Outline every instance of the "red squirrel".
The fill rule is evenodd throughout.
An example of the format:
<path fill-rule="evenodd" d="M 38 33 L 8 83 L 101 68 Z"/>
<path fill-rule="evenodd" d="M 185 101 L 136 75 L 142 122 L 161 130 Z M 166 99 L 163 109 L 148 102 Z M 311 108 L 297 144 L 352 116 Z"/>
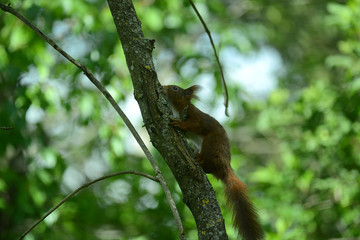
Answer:
<path fill-rule="evenodd" d="M 194 98 L 198 99 L 196 92 L 200 89 L 197 85 L 184 89 L 174 85 L 163 86 L 163 91 L 169 102 L 174 114 L 184 116 L 184 120 L 172 118 L 170 121 L 170 125 L 177 127 L 197 137 L 201 142 L 201 148 L 200 152 L 196 154 L 196 159 L 206 173 L 210 173 L 220 180 L 224 183 L 227 201 L 228 205 L 233 208 L 233 213 L 234 225 L 238 230 L 244 240 L 258 240 L 263 239 L 264 233 L 261 227 L 256 211 L 247 194 L 247 188 L 235 175 L 230 163 L 231 157 L 229 139 L 225 130 L 216 119 L 198 109 L 190 101 Z"/>

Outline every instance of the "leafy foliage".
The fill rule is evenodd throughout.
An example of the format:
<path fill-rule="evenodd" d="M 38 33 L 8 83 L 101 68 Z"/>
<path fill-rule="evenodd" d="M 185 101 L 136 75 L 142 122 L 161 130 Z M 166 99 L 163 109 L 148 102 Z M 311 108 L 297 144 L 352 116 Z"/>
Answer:
<path fill-rule="evenodd" d="M 360 236 L 360 153 L 359 95 L 360 87 L 360 21 L 360 0 L 334 1 L 210 1 L 198 0 L 196 4 L 212 32 L 217 45 L 221 42 L 220 56 L 223 61 L 227 77 L 231 103 L 231 118 L 223 120 L 232 141 L 232 163 L 238 175 L 247 185 L 259 211 L 268 239 L 321 239 L 352 238 Z M 13 239 L 20 236 L 23 231 L 72 190 L 89 180 L 109 172 L 132 169 L 153 174 L 152 169 L 113 110 L 77 68 L 67 62 L 15 17 L 1 12 L 0 17 L 0 126 L 10 126 L 12 130 L 0 130 L 0 239 Z M 78 194 L 30 233 L 27 239 L 176 239 L 178 234 L 164 195 L 157 184 L 137 176 L 120 176 L 100 183 Z M 11 1 L 11 4 L 97 75 L 145 136 L 139 112 L 133 102 L 131 81 L 109 9 L 104 1 Z M 164 83 L 174 83 L 185 86 L 196 83 L 203 86 L 203 91 L 209 93 L 198 105 L 212 113 L 219 119 L 223 119 L 223 113 L 218 69 L 207 38 L 201 25 L 187 1 L 161 0 L 157 1 L 136 1 L 135 5 L 146 36 L 156 40 L 154 58 L 160 80 Z M 260 97 L 252 94 L 248 86 L 241 85 L 242 76 L 231 70 L 244 68 L 265 48 L 270 48 L 281 56 L 282 66 L 272 75 L 276 77 L 276 87 Z M 189 211 L 181 201 L 181 194 L 171 174 L 155 150 L 155 154 L 176 199 L 189 239 L 196 239 L 196 227 Z M 232 221 L 224 204 L 223 187 L 210 176 L 218 195 L 227 223 Z M 236 239 L 236 234 L 228 223 L 229 238 Z M 240 56 L 244 59 L 242 67 L 235 59 Z M 251 79 L 253 85 L 259 84 L 257 79 Z"/>

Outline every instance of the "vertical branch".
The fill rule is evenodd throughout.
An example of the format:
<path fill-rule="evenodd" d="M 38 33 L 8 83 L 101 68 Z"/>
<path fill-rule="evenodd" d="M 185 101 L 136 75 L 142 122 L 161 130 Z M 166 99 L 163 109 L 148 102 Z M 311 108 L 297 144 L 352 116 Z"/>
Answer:
<path fill-rule="evenodd" d="M 211 45 L 213 49 L 216 60 L 219 67 L 221 80 L 223 90 L 224 100 L 225 112 L 226 116 L 229 116 L 228 109 L 228 101 L 229 103 L 228 96 L 228 91 L 224 75 L 222 66 L 217 52 L 216 49 L 211 33 L 201 15 L 192 0 L 189 0 L 190 3 L 195 12 L 203 26 L 209 38 Z"/>

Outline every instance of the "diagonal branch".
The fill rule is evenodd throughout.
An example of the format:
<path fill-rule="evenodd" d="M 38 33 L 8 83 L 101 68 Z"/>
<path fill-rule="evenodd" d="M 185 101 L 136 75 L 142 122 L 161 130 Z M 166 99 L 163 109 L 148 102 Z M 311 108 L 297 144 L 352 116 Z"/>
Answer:
<path fill-rule="evenodd" d="M 48 37 L 43 33 L 27 19 L 11 7 L 0 3 L 0 7 L 3 11 L 11 13 L 22 21 L 32 29 L 61 54 L 72 63 L 82 70 L 92 83 L 97 87 L 110 103 L 122 119 L 130 131 L 133 135 L 151 164 L 153 168 L 167 198 L 170 207 L 174 217 L 179 233 L 181 239 L 184 239 L 184 229 L 181 222 L 180 216 L 177 210 L 176 205 L 171 195 L 170 191 L 160 170 L 154 158 L 148 149 L 138 133 L 130 121 L 111 95 L 96 77 L 83 65 L 77 61 L 68 54 L 56 44 L 53 40 Z"/>
<path fill-rule="evenodd" d="M 211 33 L 201 15 L 192 0 L 189 0 L 190 3 L 195 12 L 202 24 L 210 40 L 211 45 L 213 49 L 214 53 L 217 63 L 219 66 L 220 73 L 222 86 L 223 90 L 224 98 L 225 112 L 226 116 L 229 116 L 228 109 L 228 101 L 229 103 L 228 96 L 228 91 L 224 75 L 222 66 L 217 52 L 216 49 Z"/>
<path fill-rule="evenodd" d="M 7 130 L 5 131 L 10 130 L 14 129 L 12 128 L 14 127 L 10 127 L 6 126 L 7 127 L 4 126 L 0 126 L 0 130 Z"/>
<path fill-rule="evenodd" d="M 41 218 L 23 233 L 18 239 L 19 240 L 23 239 L 27 234 L 31 231 L 39 224 L 48 216 L 63 204 L 73 196 L 82 190 L 89 186 L 98 182 L 106 179 L 124 174 L 132 174 L 141 176 L 149 178 L 149 179 L 158 182 L 160 181 L 156 178 L 152 176 L 145 173 L 134 171 L 122 171 L 115 173 L 111 174 L 98 178 L 83 185 L 78 188 L 71 193 L 66 197 L 50 210 Z"/>

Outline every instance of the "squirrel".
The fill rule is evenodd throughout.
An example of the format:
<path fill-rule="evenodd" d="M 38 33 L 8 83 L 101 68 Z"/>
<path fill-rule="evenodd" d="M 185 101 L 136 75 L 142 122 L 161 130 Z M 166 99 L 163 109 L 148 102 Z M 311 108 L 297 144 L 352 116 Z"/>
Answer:
<path fill-rule="evenodd" d="M 263 239 L 264 235 L 257 213 L 247 194 L 247 188 L 236 176 L 230 164 L 231 156 L 229 139 L 225 130 L 218 121 L 209 115 L 201 111 L 191 103 L 192 98 L 198 99 L 196 93 L 200 88 L 197 84 L 186 89 L 181 88 L 175 85 L 167 85 L 162 87 L 164 93 L 174 114 L 178 117 L 182 116 L 185 120 L 170 118 L 170 125 L 177 127 L 193 135 L 200 140 L 201 150 L 196 155 L 195 159 L 199 162 L 204 171 L 213 175 L 224 183 L 227 202 L 228 206 L 232 207 L 233 213 L 234 227 L 238 229 L 239 234 L 246 240 L 258 240 Z"/>

